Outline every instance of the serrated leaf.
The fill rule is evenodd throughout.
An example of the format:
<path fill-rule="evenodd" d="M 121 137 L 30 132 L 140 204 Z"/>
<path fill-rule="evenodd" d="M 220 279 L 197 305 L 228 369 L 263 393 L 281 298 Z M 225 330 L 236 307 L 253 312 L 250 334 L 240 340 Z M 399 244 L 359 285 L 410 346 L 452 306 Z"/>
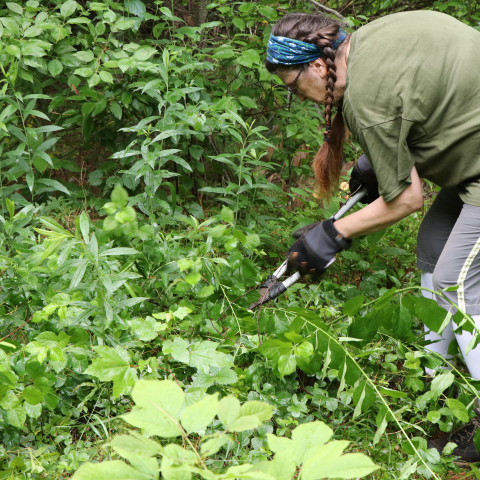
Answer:
<path fill-rule="evenodd" d="M 184 391 L 175 383 L 167 380 L 163 381 L 141 380 L 136 383 L 132 393 L 132 397 L 139 408 L 134 410 L 130 413 L 121 417 L 134 426 L 143 429 L 146 433 L 163 437 L 175 437 L 181 435 L 181 429 L 178 423 L 179 414 L 184 405 L 185 399 Z"/>
<path fill-rule="evenodd" d="M 208 440 L 204 442 L 201 446 L 201 452 L 202 456 L 207 457 L 213 455 L 218 452 L 221 448 L 232 440 L 231 435 L 226 434 L 222 434 L 222 435 Z"/>
<path fill-rule="evenodd" d="M 84 373 L 92 375 L 103 381 L 114 381 L 113 394 L 115 398 L 127 392 L 135 383 L 137 376 L 135 369 L 130 367 L 130 357 L 127 351 L 120 346 L 113 348 L 106 346 L 96 346 L 92 348 L 102 357 L 94 359 L 91 364 Z"/>
<path fill-rule="evenodd" d="M 212 395 L 208 395 L 198 402 L 185 408 L 182 414 L 181 419 L 182 426 L 183 426 L 187 433 L 197 432 L 205 429 L 213 420 L 217 413 L 218 397 L 218 393 Z"/>

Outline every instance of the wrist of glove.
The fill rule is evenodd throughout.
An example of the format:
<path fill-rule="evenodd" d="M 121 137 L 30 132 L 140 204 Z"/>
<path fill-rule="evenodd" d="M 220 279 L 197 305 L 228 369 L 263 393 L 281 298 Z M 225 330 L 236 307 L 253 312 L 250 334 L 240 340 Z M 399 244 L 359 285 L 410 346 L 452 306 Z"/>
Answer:
<path fill-rule="evenodd" d="M 350 180 L 349 181 L 349 186 L 350 194 L 354 193 L 364 185 L 367 189 L 367 194 L 360 202 L 369 204 L 379 198 L 378 181 L 376 176 L 366 156 L 362 155 L 357 162 L 352 171 Z"/>
<path fill-rule="evenodd" d="M 303 227 L 304 229 L 310 227 L 310 229 L 291 246 L 287 254 L 289 271 L 299 271 L 302 276 L 307 275 L 311 275 L 315 278 L 319 278 L 324 272 L 331 261 L 337 253 L 350 248 L 352 242 L 341 235 L 334 226 L 334 220 L 329 219 L 319 223 Z"/>

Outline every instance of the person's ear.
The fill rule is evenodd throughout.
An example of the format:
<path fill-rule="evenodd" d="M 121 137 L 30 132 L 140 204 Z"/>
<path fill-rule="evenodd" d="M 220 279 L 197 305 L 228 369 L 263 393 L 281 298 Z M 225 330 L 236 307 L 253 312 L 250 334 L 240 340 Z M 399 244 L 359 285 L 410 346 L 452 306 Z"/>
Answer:
<path fill-rule="evenodd" d="M 327 73 L 327 66 L 325 62 L 322 58 L 318 58 L 309 63 L 310 73 L 320 77 L 320 78 L 325 79 L 326 79 Z"/>

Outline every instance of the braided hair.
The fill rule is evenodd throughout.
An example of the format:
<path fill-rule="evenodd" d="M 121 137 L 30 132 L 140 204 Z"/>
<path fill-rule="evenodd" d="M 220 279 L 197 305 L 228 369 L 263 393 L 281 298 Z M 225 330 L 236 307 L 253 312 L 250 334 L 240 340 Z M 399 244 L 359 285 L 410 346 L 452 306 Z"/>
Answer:
<path fill-rule="evenodd" d="M 272 32 L 274 36 L 280 36 L 294 39 L 314 44 L 323 49 L 322 58 L 325 62 L 327 70 L 326 80 L 325 107 L 325 121 L 324 142 L 314 158 L 313 167 L 321 198 L 328 198 L 331 194 L 333 189 L 338 183 L 342 164 L 343 148 L 345 133 L 341 104 L 337 108 L 337 113 L 332 123 L 332 112 L 335 98 L 334 91 L 337 78 L 335 61 L 337 50 L 342 48 L 344 41 L 335 51 L 332 47 L 332 43 L 340 37 L 340 28 L 344 25 L 340 22 L 325 15 L 319 14 L 293 13 L 285 16 L 275 25 Z M 266 60 L 266 69 L 271 73 L 286 73 L 295 70 L 308 68 L 308 64 L 300 65 L 288 65 L 274 64 Z"/>

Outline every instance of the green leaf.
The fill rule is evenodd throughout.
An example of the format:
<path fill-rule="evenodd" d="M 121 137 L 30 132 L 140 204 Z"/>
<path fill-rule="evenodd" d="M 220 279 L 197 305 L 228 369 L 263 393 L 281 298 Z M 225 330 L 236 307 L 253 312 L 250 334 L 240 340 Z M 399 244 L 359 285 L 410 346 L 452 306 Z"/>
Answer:
<path fill-rule="evenodd" d="M 59 182 L 56 180 L 54 180 L 46 178 L 40 178 L 36 180 L 37 185 L 38 184 L 42 184 L 47 186 L 58 190 L 69 195 L 71 195 L 68 189 Z"/>
<path fill-rule="evenodd" d="M 111 73 L 102 70 L 102 71 L 99 72 L 100 77 L 104 82 L 109 83 L 113 83 L 113 77 Z M 120 114 L 120 120 L 121 118 L 121 112 Z M 116 116 L 118 115 L 113 114 Z"/>
<path fill-rule="evenodd" d="M 152 480 L 151 475 L 146 475 L 130 466 L 119 460 L 110 461 L 101 463 L 84 463 L 73 476 L 71 480 L 93 480 L 91 479 L 100 480 Z"/>
<path fill-rule="evenodd" d="M 92 375 L 103 381 L 114 381 L 113 396 L 117 397 L 125 393 L 134 385 L 137 376 L 135 369 L 130 367 L 130 356 L 126 350 L 119 346 L 113 348 L 106 346 L 94 346 L 93 349 L 102 357 L 94 359 L 91 364 L 84 373 Z"/>
<path fill-rule="evenodd" d="M 261 422 L 267 421 L 273 416 L 274 407 L 264 402 L 256 401 L 248 401 L 241 406 L 240 413 L 241 416 L 247 416 L 254 415 L 258 417 Z"/>
<path fill-rule="evenodd" d="M 28 386 L 30 387 L 26 387 L 22 393 L 22 397 L 23 397 L 25 401 L 31 405 L 36 405 L 42 402 L 45 395 L 34 387 Z"/>
<path fill-rule="evenodd" d="M 245 23 L 242 19 L 238 17 L 234 17 L 232 21 L 236 28 L 243 31 L 245 28 Z"/>
<path fill-rule="evenodd" d="M 119 103 L 115 102 L 110 105 L 109 109 L 113 116 L 119 120 L 121 120 L 122 116 L 122 109 Z"/>
<path fill-rule="evenodd" d="M 9 424 L 17 428 L 23 428 L 24 425 L 26 420 L 26 412 L 23 406 L 18 406 L 16 407 L 11 409 L 7 411 L 7 420 Z"/>
<path fill-rule="evenodd" d="M 6 53 L 7 53 L 18 58 L 20 58 L 21 54 L 21 52 L 20 48 L 14 45 L 8 45 L 5 49 Z"/>
<path fill-rule="evenodd" d="M 204 442 L 201 446 L 201 453 L 203 457 L 207 457 L 213 455 L 218 452 L 221 448 L 232 440 L 231 435 L 221 434 L 220 436 L 210 439 Z"/>
<path fill-rule="evenodd" d="M 141 61 L 145 61 L 147 60 L 157 53 L 157 49 L 147 46 L 143 46 L 135 50 L 134 54 L 134 58 Z"/>
<path fill-rule="evenodd" d="M 241 411 L 240 403 L 238 399 L 232 396 L 227 396 L 222 398 L 218 404 L 217 410 L 219 419 L 221 420 L 225 428 L 228 430 L 233 423 L 240 415 L 240 409 Z"/>
<path fill-rule="evenodd" d="M 264 355 L 266 358 L 275 362 L 278 362 L 280 357 L 283 355 L 289 355 L 292 350 L 292 343 L 288 342 L 283 342 L 279 340 L 273 339 L 269 339 L 263 343 L 258 349 L 262 355 Z"/>
<path fill-rule="evenodd" d="M 217 413 L 218 399 L 218 393 L 212 395 L 208 395 L 198 402 L 185 408 L 181 417 L 181 423 L 187 433 L 191 433 L 205 430 L 208 425 L 212 422 Z"/>
<path fill-rule="evenodd" d="M 74 74 L 77 75 L 87 78 L 94 74 L 93 69 L 84 67 L 83 68 L 79 68 L 75 70 Z"/>
<path fill-rule="evenodd" d="M 181 435 L 181 429 L 178 423 L 179 414 L 183 408 L 185 400 L 185 396 L 182 390 L 176 383 L 169 381 L 140 380 L 136 383 L 132 393 L 132 396 L 137 406 L 142 408 L 134 410 L 130 413 L 122 416 L 126 421 L 136 427 L 141 428 L 148 434 L 164 437 L 175 437 Z"/>
<path fill-rule="evenodd" d="M 296 370 L 297 363 L 296 362 L 295 355 L 291 354 L 287 354 L 285 355 L 281 355 L 278 360 L 278 368 L 279 372 L 282 377 L 288 375 L 292 373 Z"/>
<path fill-rule="evenodd" d="M 458 400 L 454 399 L 447 398 L 446 402 L 448 406 L 448 407 L 452 412 L 456 418 L 465 423 L 469 422 L 469 416 L 466 408 L 464 404 Z"/>
<path fill-rule="evenodd" d="M 233 224 L 234 220 L 234 212 L 229 208 L 225 206 L 223 206 L 220 214 L 223 221 L 230 224 Z"/>
<path fill-rule="evenodd" d="M 316 420 L 315 422 L 303 424 L 295 428 L 292 432 L 292 438 L 294 442 L 295 451 L 297 452 L 297 462 L 298 464 L 302 463 L 305 453 L 312 448 L 325 444 L 333 435 L 333 430 L 324 423 Z M 316 477 L 320 479 L 320 476 Z"/>
<path fill-rule="evenodd" d="M 76 57 L 83 62 L 87 63 L 93 61 L 94 57 L 93 53 L 90 51 L 79 51 L 74 54 L 75 56 Z"/>
<path fill-rule="evenodd" d="M 417 317 L 421 319 L 429 329 L 435 331 L 433 332 L 438 332 L 443 323 L 443 321 L 447 315 L 447 311 L 439 306 L 436 301 L 435 301 L 422 296 L 416 299 L 415 308 L 415 312 Z"/>
<path fill-rule="evenodd" d="M 6 2 L 6 4 L 7 8 L 14 12 L 20 15 L 23 15 L 23 8 L 17 3 L 10 2 Z"/>
<path fill-rule="evenodd" d="M 199 373 L 197 377 L 194 378 L 194 385 L 204 388 L 208 388 L 215 384 L 225 385 L 237 383 L 238 378 L 237 374 L 229 368 L 225 367 L 218 369 L 218 367 L 211 367 L 209 374 L 202 372 Z"/>
<path fill-rule="evenodd" d="M 445 390 L 453 384 L 455 377 L 451 371 L 447 372 L 436 376 L 431 383 L 431 390 L 437 390 L 439 395 Z"/>
<path fill-rule="evenodd" d="M 84 210 L 80 215 L 79 219 L 80 229 L 82 233 L 85 243 L 89 244 L 89 219 L 86 214 Z"/>
<path fill-rule="evenodd" d="M 144 437 L 135 432 L 134 435 L 117 435 L 105 446 L 111 446 L 118 454 L 127 459 L 131 454 L 144 457 L 153 457 L 163 453 L 163 450 L 160 444 Z"/>
<path fill-rule="evenodd" d="M 260 57 L 258 51 L 254 49 L 248 49 L 244 51 L 243 52 L 240 57 L 237 58 L 237 62 L 241 65 L 245 66 L 246 67 L 251 67 L 255 64 L 259 64 L 260 62 Z"/>
<path fill-rule="evenodd" d="M 343 310 L 343 314 L 349 316 L 355 316 L 363 305 L 365 297 L 363 295 L 359 295 L 348 300 L 344 303 Z"/>
<path fill-rule="evenodd" d="M 199 298 L 206 298 L 210 296 L 214 293 L 215 290 L 213 285 L 203 286 L 196 294 L 196 297 Z"/>
<path fill-rule="evenodd" d="M 115 256 L 132 255 L 136 255 L 141 253 L 137 250 L 132 248 L 126 247 L 120 247 L 116 248 L 112 248 L 108 250 L 104 251 L 99 255 L 100 257 L 109 256 Z"/>
<path fill-rule="evenodd" d="M 262 423 L 259 418 L 255 414 L 250 416 L 242 416 L 238 418 L 230 424 L 228 430 L 232 432 L 242 432 L 247 430 L 251 430 L 259 427 Z"/>
<path fill-rule="evenodd" d="M 317 449 L 314 455 L 310 457 L 303 467 L 302 472 L 302 480 L 317 480 L 321 478 L 330 478 L 335 479 L 339 478 L 346 479 L 362 478 L 380 468 L 373 463 L 366 455 L 359 453 L 348 454 L 340 456 L 341 451 L 347 446 L 348 442 L 342 441 L 334 441 Z"/>
<path fill-rule="evenodd" d="M 61 5 L 60 11 L 63 17 L 68 17 L 72 15 L 75 11 L 78 5 L 76 1 L 72 0 L 67 0 L 66 2 Z"/>

